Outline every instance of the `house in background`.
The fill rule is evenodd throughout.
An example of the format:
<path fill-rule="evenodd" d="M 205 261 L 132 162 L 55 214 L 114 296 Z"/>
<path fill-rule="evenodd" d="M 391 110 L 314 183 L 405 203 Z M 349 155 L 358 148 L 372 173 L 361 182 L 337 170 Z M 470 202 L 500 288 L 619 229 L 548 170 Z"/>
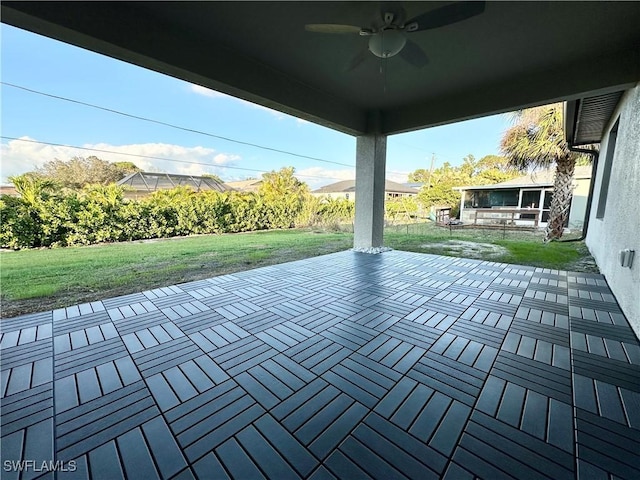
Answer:
<path fill-rule="evenodd" d="M 344 198 L 355 202 L 355 193 L 356 191 L 355 180 L 345 180 L 324 186 L 311 192 L 313 195 L 337 199 Z M 388 180 L 385 180 L 385 199 L 389 199 L 407 197 L 413 197 L 417 195 L 419 191 L 418 189 L 406 186 L 402 184 Z"/>
<path fill-rule="evenodd" d="M 6 185 L 0 185 L 0 195 L 19 196 L 19 195 L 15 187 L 16 186 L 10 185 L 12 184 L 8 184 Z"/>
<path fill-rule="evenodd" d="M 565 104 L 565 135 L 572 148 L 600 142 L 600 151 L 595 165 L 593 192 L 591 197 L 590 214 L 586 228 L 586 243 L 635 333 L 640 337 L 640 212 L 640 83 L 626 90 L 618 89 L 613 92 L 570 101 Z M 590 305 L 585 304 L 584 311 L 570 312 L 571 316 L 579 318 L 589 314 Z M 605 318 L 598 317 L 598 321 L 611 322 Z M 600 300 L 594 292 L 592 298 Z M 602 299 L 609 302 L 614 299 Z"/>
<path fill-rule="evenodd" d="M 229 182 L 225 182 L 225 185 L 235 190 L 243 192 L 257 192 L 262 184 L 262 179 L 248 179 L 250 180 L 235 181 Z"/>
<path fill-rule="evenodd" d="M 207 177 L 187 175 L 149 172 L 134 172 L 116 183 L 120 186 L 126 187 L 125 192 L 125 197 L 130 198 L 138 198 L 150 195 L 152 193 L 159 190 L 166 190 L 181 186 L 187 186 L 193 188 L 196 192 L 207 191 L 212 191 L 223 192 L 233 190 L 233 188 L 211 177 Z"/>
<path fill-rule="evenodd" d="M 475 223 L 477 212 L 482 210 L 485 215 L 477 217 L 477 224 L 488 223 L 493 221 L 492 215 L 486 215 L 486 209 L 497 210 L 523 210 L 519 213 L 514 213 L 514 221 L 515 225 L 545 227 L 549 216 L 549 210 L 553 193 L 554 177 L 554 170 L 543 170 L 496 184 L 488 185 L 454 187 L 461 192 L 460 219 L 463 223 Z M 591 178 L 592 166 L 579 166 L 575 168 L 574 181 L 574 188 L 568 223 L 568 228 L 581 228 L 584 222 Z"/>

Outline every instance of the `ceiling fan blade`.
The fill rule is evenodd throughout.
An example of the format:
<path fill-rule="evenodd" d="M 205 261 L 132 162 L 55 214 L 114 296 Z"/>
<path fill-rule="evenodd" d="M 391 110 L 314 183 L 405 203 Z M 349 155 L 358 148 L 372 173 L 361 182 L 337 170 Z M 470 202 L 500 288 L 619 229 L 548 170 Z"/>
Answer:
<path fill-rule="evenodd" d="M 350 25 L 332 24 L 305 24 L 305 30 L 311 32 L 321 33 L 336 34 L 344 34 L 359 33 L 362 28 L 357 26 Z"/>
<path fill-rule="evenodd" d="M 483 13 L 485 8 L 485 1 L 462 1 L 441 7 L 425 13 L 413 18 L 406 23 L 406 28 L 408 32 L 427 30 L 449 25 L 472 17 Z M 412 24 L 416 24 L 415 28 Z"/>
<path fill-rule="evenodd" d="M 403 59 L 412 65 L 416 67 L 421 68 L 425 66 L 429 63 L 429 59 L 422 49 L 414 42 L 407 40 L 406 44 L 399 54 Z"/>
<path fill-rule="evenodd" d="M 349 62 L 345 67 L 344 71 L 349 72 L 355 69 L 366 60 L 369 56 L 369 52 L 367 47 L 356 54 Z"/>

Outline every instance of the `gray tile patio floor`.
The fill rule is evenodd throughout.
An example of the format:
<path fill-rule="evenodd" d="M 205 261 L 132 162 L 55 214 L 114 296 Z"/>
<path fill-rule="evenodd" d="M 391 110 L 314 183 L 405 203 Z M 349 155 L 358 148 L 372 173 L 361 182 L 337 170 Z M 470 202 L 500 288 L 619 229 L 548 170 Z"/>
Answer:
<path fill-rule="evenodd" d="M 640 479 L 640 346 L 601 276 L 394 251 L 378 255 L 344 252 L 2 321 L 1 351 L 2 479 L 33 478 L 57 467 L 56 478 L 334 478 L 521 478 Z M 16 470 L 18 460 L 32 460 L 21 475 Z"/>

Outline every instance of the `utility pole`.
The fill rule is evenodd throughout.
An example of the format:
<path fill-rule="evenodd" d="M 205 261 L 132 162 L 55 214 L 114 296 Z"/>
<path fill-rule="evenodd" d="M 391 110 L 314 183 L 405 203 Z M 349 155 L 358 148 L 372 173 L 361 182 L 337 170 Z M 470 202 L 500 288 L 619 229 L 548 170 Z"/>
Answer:
<path fill-rule="evenodd" d="M 430 168 L 429 172 L 428 183 L 428 189 L 430 189 L 431 185 L 431 179 L 434 167 L 435 157 L 435 153 L 432 153 Z"/>

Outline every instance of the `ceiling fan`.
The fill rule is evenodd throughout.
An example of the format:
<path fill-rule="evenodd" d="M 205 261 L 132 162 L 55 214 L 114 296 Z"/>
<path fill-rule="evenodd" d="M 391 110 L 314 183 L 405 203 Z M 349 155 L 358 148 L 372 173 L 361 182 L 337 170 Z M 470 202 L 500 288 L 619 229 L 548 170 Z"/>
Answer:
<path fill-rule="evenodd" d="M 365 37 L 369 37 L 368 48 L 358 53 L 347 66 L 347 71 L 355 68 L 367 58 L 369 52 L 378 57 L 384 59 L 398 55 L 413 66 L 422 67 L 428 63 L 428 57 L 416 43 L 407 38 L 408 34 L 441 27 L 459 22 L 483 13 L 485 8 L 485 1 L 462 1 L 443 6 L 417 16 L 405 22 L 405 13 L 403 9 L 392 6 L 382 8 L 381 17 L 382 23 L 378 23 L 369 27 L 337 24 L 305 24 L 305 29 L 310 32 L 333 34 L 358 34 Z"/>

